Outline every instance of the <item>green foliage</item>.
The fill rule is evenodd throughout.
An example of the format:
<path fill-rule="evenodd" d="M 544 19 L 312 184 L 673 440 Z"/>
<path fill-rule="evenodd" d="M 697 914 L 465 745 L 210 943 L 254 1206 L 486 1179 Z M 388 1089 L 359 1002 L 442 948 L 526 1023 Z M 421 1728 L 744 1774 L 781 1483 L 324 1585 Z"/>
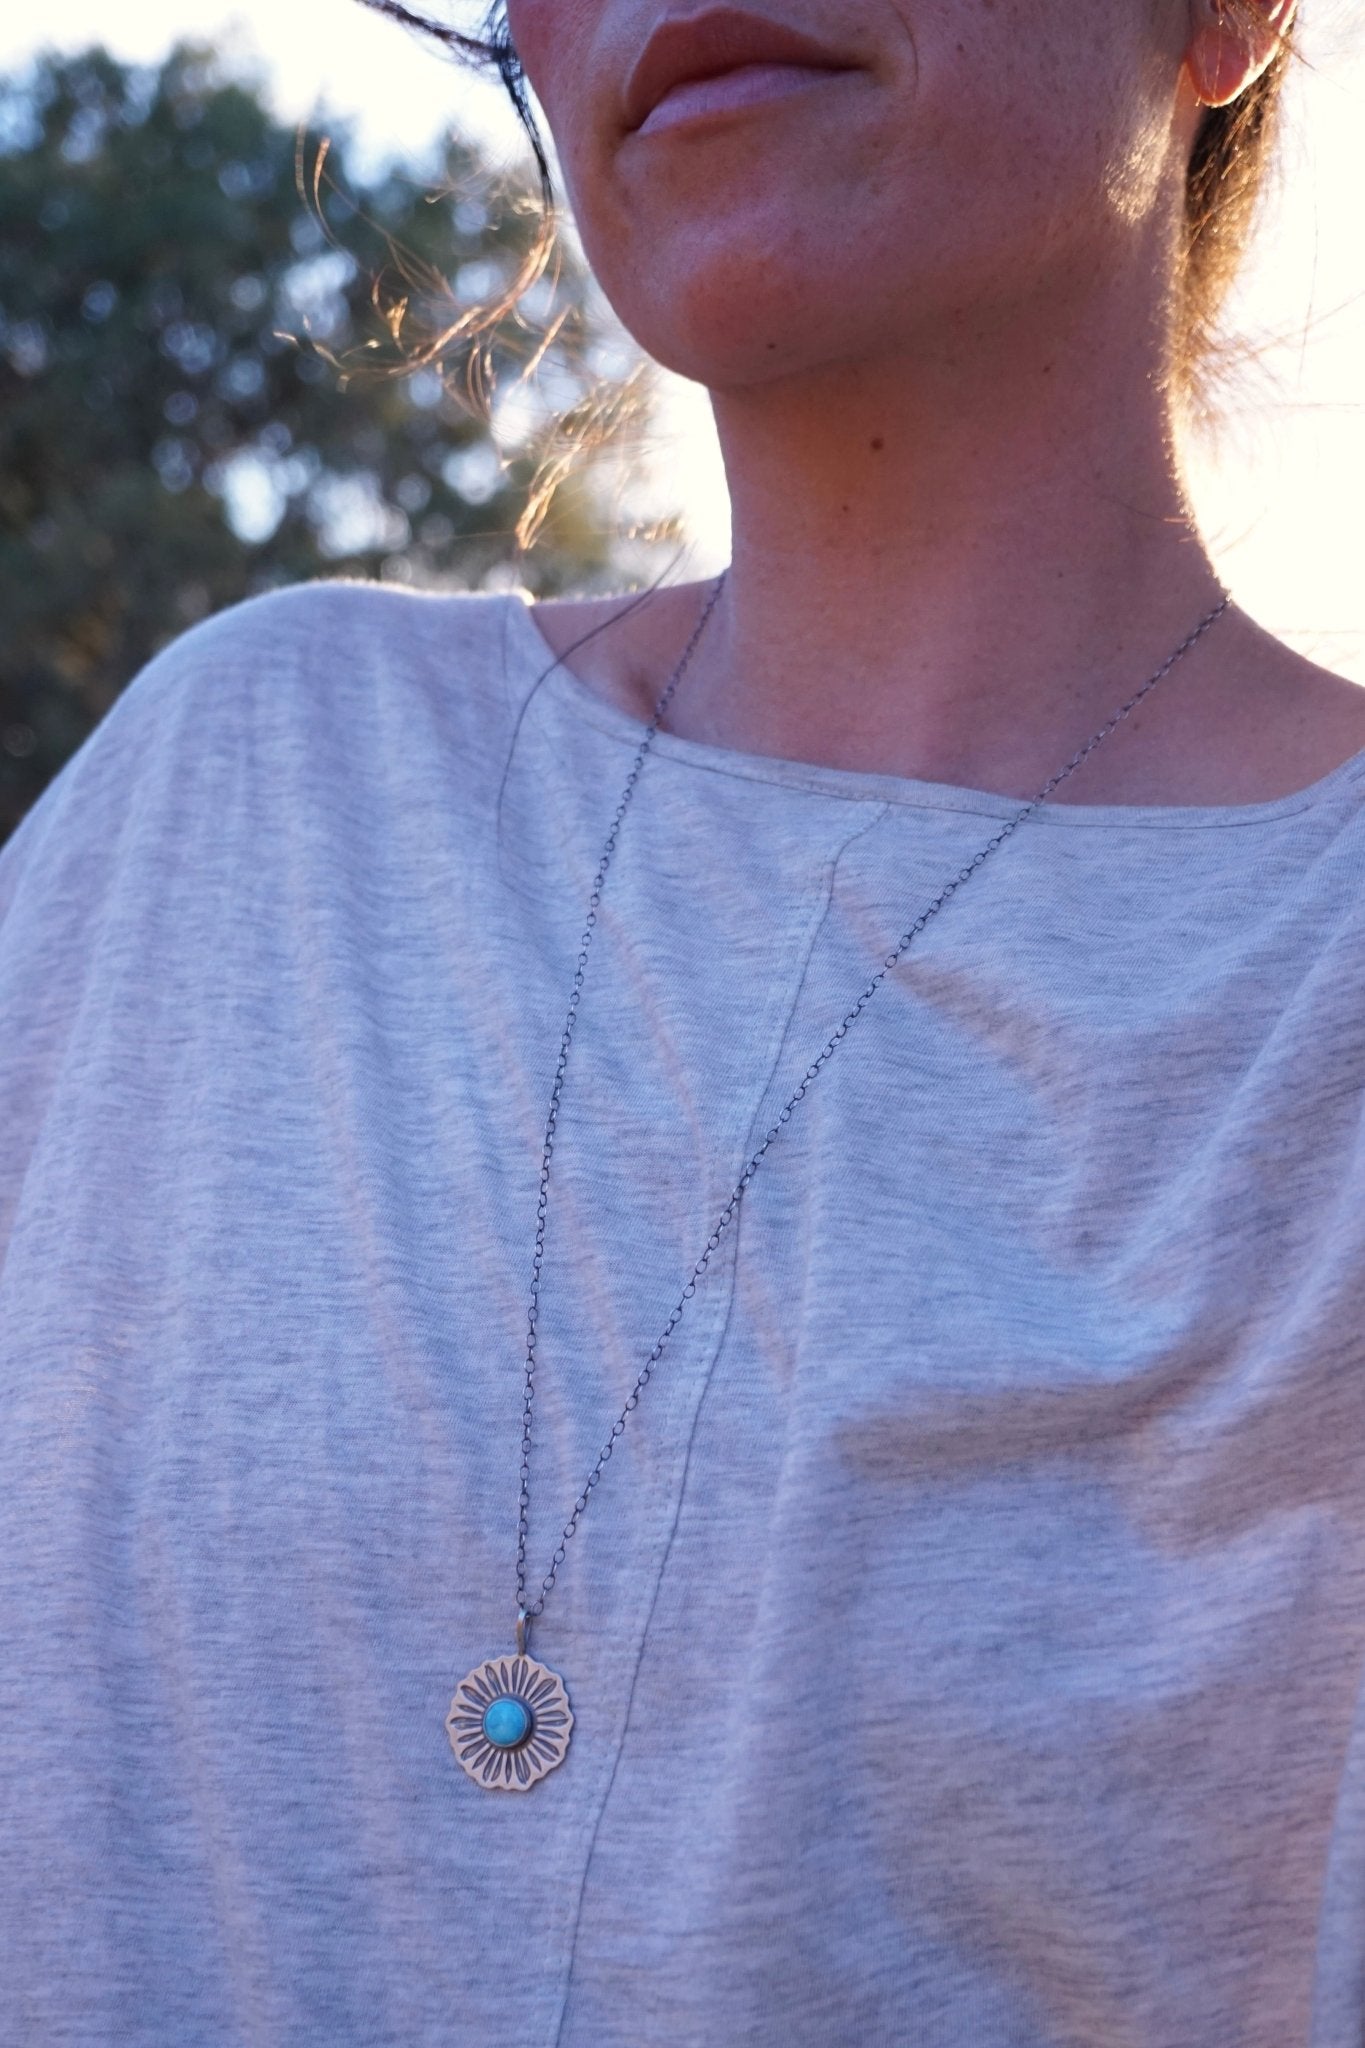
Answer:
<path fill-rule="evenodd" d="M 98 47 L 70 57 L 46 52 L 22 79 L 0 81 L 0 781 L 1 840 L 149 656 L 197 618 L 267 587 L 322 575 L 370 576 L 470 588 L 513 575 L 538 593 L 588 586 L 606 569 L 607 544 L 580 482 L 562 495 L 542 543 L 525 555 L 514 537 L 534 481 L 535 457 L 460 407 L 434 367 L 412 371 L 399 309 L 425 274 L 448 282 L 461 306 L 497 295 L 535 241 L 535 214 L 497 186 L 473 147 L 453 136 L 422 181 L 388 172 L 359 187 L 347 178 L 348 135 L 296 133 L 278 124 L 251 85 L 221 75 L 212 49 L 182 42 L 159 67 L 126 67 Z M 494 371 L 517 373 L 507 351 L 569 313 L 540 376 L 557 412 L 596 388 L 603 348 L 583 310 L 583 279 L 567 268 L 526 295 L 535 315 L 493 342 Z"/>

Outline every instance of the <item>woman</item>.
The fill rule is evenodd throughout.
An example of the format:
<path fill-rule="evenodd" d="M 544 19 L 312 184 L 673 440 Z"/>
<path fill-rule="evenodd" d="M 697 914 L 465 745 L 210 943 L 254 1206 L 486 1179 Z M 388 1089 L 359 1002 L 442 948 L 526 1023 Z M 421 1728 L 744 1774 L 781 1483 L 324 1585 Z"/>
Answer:
<path fill-rule="evenodd" d="M 14 2042 L 283 2043 L 989 2048 L 1357 2048 L 1365 2028 L 1365 1201 L 1365 701 L 1226 603 L 1186 499 L 1177 438 L 1283 62 L 1288 0 L 759 0 L 736 13 L 643 0 L 511 0 L 507 31 L 551 124 L 586 251 L 642 346 L 712 391 L 735 514 L 729 573 L 627 606 L 314 584 L 239 605 L 183 635 L 139 677 L 0 860 L 3 1440 L 6 2039 Z"/>

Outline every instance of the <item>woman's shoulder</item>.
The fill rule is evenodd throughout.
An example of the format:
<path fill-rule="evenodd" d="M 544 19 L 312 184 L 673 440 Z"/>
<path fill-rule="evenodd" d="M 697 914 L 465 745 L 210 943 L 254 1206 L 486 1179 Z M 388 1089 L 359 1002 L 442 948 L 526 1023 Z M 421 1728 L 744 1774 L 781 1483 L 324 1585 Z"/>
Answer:
<path fill-rule="evenodd" d="M 168 710 L 168 698 L 189 700 L 198 713 L 247 699 L 256 713 L 331 714 L 404 689 L 427 690 L 439 685 L 454 700 L 469 697 L 489 675 L 501 676 L 511 599 L 503 593 L 435 590 L 347 577 L 312 579 L 277 587 L 230 604 L 168 641 L 129 683 L 111 712 L 130 718 Z"/>
<path fill-rule="evenodd" d="M 366 765 L 390 767 L 405 731 L 414 749 L 430 741 L 459 773 L 484 751 L 496 756 L 507 709 L 503 678 L 510 599 L 501 593 L 436 592 L 336 577 L 302 582 L 255 594 L 223 608 L 169 639 L 128 681 L 101 722 L 65 764 L 0 851 L 0 917 L 14 892 L 20 870 L 151 829 L 155 817 L 173 835 L 188 804 L 197 799 L 221 832 L 295 790 L 365 775 Z"/>
<path fill-rule="evenodd" d="M 22 1172 L 21 1129 L 34 1135 L 64 1072 L 85 1071 L 95 1054 L 126 1067 L 144 1042 L 183 1046 L 209 1018 L 249 1016 L 316 959 L 384 952 L 394 909 L 428 890 L 440 913 L 473 843 L 482 840 L 515 710 L 502 683 L 502 643 L 513 601 L 502 595 L 432 594 L 338 580 L 289 585 L 224 608 L 172 639 L 139 670 L 0 850 L 0 1122 L 10 1138 L 5 1172 Z M 4 1236 L 6 1177 L 0 1173 L 0 1245 Z"/>

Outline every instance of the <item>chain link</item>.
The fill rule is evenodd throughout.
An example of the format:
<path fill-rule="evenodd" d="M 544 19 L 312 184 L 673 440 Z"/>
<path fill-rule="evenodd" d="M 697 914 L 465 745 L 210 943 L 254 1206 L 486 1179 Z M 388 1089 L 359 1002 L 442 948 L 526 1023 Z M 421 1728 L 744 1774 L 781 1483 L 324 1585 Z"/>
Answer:
<path fill-rule="evenodd" d="M 525 1566 L 528 1522 L 536 1331 L 551 1157 L 563 1081 L 598 905 L 624 814 L 672 693 L 683 675 L 722 592 L 728 572 L 723 572 L 659 702 L 630 772 L 607 839 L 594 883 L 553 1085 L 542 1160 L 531 1295 L 523 1415 L 517 1558 L 518 1644 L 524 1648 L 530 1621 L 541 1614 L 578 1523 L 689 1299 L 770 1146 L 834 1050 L 911 943 L 966 881 L 1132 711 L 1228 610 L 1232 598 L 1226 594 L 1149 679 L 1032 799 L 1023 805 L 936 896 L 904 934 L 811 1065 L 742 1172 L 663 1331 L 649 1355 L 576 1500 L 535 1601 L 527 1603 Z"/>

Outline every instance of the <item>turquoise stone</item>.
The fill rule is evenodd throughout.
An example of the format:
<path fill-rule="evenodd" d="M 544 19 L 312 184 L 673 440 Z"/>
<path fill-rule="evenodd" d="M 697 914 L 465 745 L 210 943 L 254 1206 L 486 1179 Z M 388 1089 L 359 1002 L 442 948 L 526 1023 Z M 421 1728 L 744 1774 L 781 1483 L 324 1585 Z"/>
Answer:
<path fill-rule="evenodd" d="M 492 1701 L 485 1711 L 482 1723 L 484 1733 L 491 1744 L 500 1749 L 512 1749 L 521 1744 L 531 1732 L 532 1716 L 524 1703 L 518 1698 L 504 1695 Z"/>

